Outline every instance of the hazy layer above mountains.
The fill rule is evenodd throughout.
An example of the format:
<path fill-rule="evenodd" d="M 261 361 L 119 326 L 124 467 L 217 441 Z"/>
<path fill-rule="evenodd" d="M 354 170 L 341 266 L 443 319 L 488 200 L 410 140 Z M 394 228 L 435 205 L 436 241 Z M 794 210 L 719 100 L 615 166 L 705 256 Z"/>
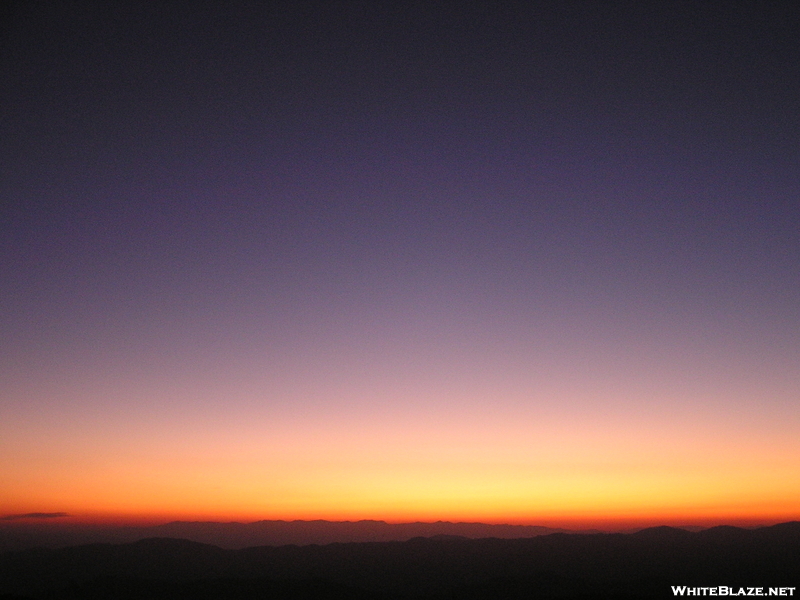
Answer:
<path fill-rule="evenodd" d="M 39 547 L 60 547 L 89 543 L 125 543 L 153 537 L 179 538 L 209 544 L 228 549 L 235 549 L 258 546 L 304 545 L 346 542 L 405 541 L 416 537 L 457 536 L 468 538 L 524 538 L 569 530 L 536 526 L 441 522 L 425 523 L 421 522 L 392 524 L 375 520 L 349 521 L 295 521 L 267 520 L 250 523 L 228 522 L 191 522 L 179 521 L 148 527 L 117 527 L 77 524 L 49 519 L 45 522 L 23 520 L 0 523 L 0 551 Z"/>

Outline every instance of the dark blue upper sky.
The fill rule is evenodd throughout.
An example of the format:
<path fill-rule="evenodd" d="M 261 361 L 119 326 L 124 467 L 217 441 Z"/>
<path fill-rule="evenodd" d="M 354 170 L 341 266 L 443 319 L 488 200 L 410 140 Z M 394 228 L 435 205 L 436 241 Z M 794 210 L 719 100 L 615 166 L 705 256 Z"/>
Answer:
<path fill-rule="evenodd" d="M 644 7 L 635 3 L 537 3 L 534 7 L 406 4 L 385 9 L 368 3 L 294 3 L 234 6 L 169 4 L 161 7 L 120 3 L 107 7 L 37 3 L 11 7 L 3 32 L 3 196 L 4 275 L 27 289 L 31 279 L 71 276 L 124 284 L 124 280 L 190 277 L 191 271 L 214 272 L 214 280 L 263 260 L 279 270 L 298 260 L 303 268 L 336 269 L 365 262 L 366 269 L 400 268 L 495 269 L 516 259 L 625 284 L 647 275 L 732 279 L 741 268 L 745 278 L 797 279 L 798 67 L 797 18 L 788 6 L 739 4 L 722 9 L 679 2 Z"/>

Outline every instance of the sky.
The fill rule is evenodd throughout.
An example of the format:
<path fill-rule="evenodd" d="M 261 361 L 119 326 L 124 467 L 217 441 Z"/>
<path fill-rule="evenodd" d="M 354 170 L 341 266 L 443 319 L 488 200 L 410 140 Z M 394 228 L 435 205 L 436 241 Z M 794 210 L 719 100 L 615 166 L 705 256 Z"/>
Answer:
<path fill-rule="evenodd" d="M 497 7 L 490 3 L 135 3 L 31 2 L 6 5 L 0 40 L 0 340 L 0 515 L 64 513 L 83 521 L 322 519 L 446 520 L 556 525 L 772 523 L 800 519 L 800 19 L 789 3 L 529 3 Z"/>

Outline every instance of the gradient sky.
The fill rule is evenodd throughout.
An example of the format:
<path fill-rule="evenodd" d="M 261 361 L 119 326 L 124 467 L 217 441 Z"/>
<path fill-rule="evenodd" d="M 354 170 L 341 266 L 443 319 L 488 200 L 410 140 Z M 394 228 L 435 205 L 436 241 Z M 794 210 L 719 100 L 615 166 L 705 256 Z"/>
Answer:
<path fill-rule="evenodd" d="M 543 524 L 772 522 L 800 518 L 800 24 L 790 3 L 736 3 L 722 10 L 697 3 L 536 3 L 535 7 L 344 3 L 154 5 L 41 2 L 12 5 L 2 19 L 0 153 L 0 514 L 65 512 L 82 519 L 306 519 L 467 520 Z"/>

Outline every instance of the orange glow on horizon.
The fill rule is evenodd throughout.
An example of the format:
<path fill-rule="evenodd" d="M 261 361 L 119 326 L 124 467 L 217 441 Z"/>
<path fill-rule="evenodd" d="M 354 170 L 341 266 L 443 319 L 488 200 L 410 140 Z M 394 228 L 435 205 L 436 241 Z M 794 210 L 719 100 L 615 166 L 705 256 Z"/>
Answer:
<path fill-rule="evenodd" d="M 322 413 L 301 419 L 256 413 L 173 420 L 69 420 L 2 422 L 0 515 L 65 511 L 71 520 L 104 523 L 154 523 L 182 520 L 253 522 L 259 520 L 325 520 L 444 521 L 524 524 L 571 528 L 619 529 L 657 525 L 763 524 L 800 519 L 800 457 L 794 420 L 715 419 L 687 408 L 681 413 L 612 409 L 610 404 L 601 409 L 549 411 L 508 407 L 501 412 L 428 410 Z"/>
<path fill-rule="evenodd" d="M 502 523 L 610 530 L 659 525 L 766 524 L 800 519 L 800 480 L 796 479 L 800 460 L 773 438 L 771 446 L 688 436 L 677 445 L 672 437 L 639 430 L 620 438 L 586 426 L 570 433 L 555 427 L 525 437 L 509 426 L 505 435 L 485 427 L 483 438 L 474 431 L 404 432 L 405 438 L 390 430 L 370 438 L 336 440 L 316 430 L 297 432 L 264 442 L 239 435 L 236 439 L 148 448 L 148 453 L 127 449 L 105 456 L 81 449 L 61 452 L 58 462 L 31 464 L 22 457 L 3 466 L 5 486 L 0 491 L 1 513 L 66 512 L 71 522 L 156 524 L 176 520 L 251 522 L 261 520 L 382 520 L 390 522 L 438 521 Z"/>

